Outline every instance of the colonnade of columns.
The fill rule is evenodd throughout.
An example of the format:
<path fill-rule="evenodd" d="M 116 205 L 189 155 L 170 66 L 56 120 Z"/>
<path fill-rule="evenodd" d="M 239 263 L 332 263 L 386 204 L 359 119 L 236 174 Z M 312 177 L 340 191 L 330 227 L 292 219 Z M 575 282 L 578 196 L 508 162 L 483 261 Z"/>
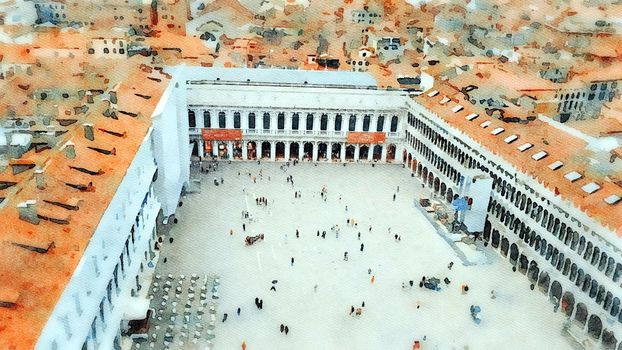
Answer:
<path fill-rule="evenodd" d="M 213 156 L 220 159 L 243 160 L 266 159 L 273 160 L 290 160 L 294 159 L 316 161 L 320 160 L 347 161 L 359 161 L 402 162 L 397 156 L 399 144 L 349 144 L 345 142 L 293 141 L 262 141 L 258 140 L 236 141 L 208 141 L 198 140 L 199 154 L 208 157 Z M 204 148 L 204 142 L 211 142 L 211 152 Z"/>

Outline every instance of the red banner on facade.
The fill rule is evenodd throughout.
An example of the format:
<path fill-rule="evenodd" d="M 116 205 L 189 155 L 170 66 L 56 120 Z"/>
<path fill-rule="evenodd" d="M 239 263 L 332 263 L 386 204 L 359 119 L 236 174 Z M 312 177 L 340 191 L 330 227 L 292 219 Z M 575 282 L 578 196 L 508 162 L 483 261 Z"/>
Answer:
<path fill-rule="evenodd" d="M 385 143 L 386 139 L 386 133 L 380 132 L 348 132 L 347 137 L 347 143 L 352 144 L 381 144 Z"/>
<path fill-rule="evenodd" d="M 237 141 L 242 140 L 242 129 L 202 129 L 202 136 L 203 140 L 208 141 Z"/>

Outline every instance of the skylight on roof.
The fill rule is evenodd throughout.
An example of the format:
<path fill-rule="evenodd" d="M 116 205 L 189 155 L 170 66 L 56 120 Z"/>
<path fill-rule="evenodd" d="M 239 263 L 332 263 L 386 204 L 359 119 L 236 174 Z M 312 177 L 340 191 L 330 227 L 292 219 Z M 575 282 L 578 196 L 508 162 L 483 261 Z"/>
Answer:
<path fill-rule="evenodd" d="M 520 146 L 516 148 L 518 149 L 518 150 L 522 152 L 523 152 L 529 149 L 534 146 L 530 143 L 525 143 Z"/>
<path fill-rule="evenodd" d="M 607 204 L 612 205 L 613 205 L 619 202 L 622 197 L 621 197 L 617 195 L 613 194 L 605 198 L 604 200 Z"/>
<path fill-rule="evenodd" d="M 429 97 L 433 97 L 437 95 L 438 95 L 439 92 L 436 90 L 434 90 L 427 94 Z"/>
<path fill-rule="evenodd" d="M 548 153 L 544 151 L 539 151 L 541 152 L 538 152 L 533 155 L 532 154 L 532 159 L 538 161 L 544 158 L 548 155 Z"/>
<path fill-rule="evenodd" d="M 565 176 L 565 178 L 571 182 L 573 182 L 583 177 L 583 175 L 575 171 L 574 171 L 567 173 Z"/>
<path fill-rule="evenodd" d="M 439 101 L 439 102 L 441 105 L 445 104 L 450 101 L 451 101 L 451 99 L 447 97 L 444 97 L 444 98 Z"/>
<path fill-rule="evenodd" d="M 595 192 L 601 188 L 600 185 L 597 184 L 593 182 L 591 182 L 587 184 L 583 186 L 582 185 L 582 190 L 587 193 L 590 194 L 594 193 Z"/>
<path fill-rule="evenodd" d="M 463 110 L 464 107 L 461 105 L 457 105 L 452 108 L 452 112 L 456 113 L 462 110 Z"/>
<path fill-rule="evenodd" d="M 556 161 L 552 163 L 548 166 L 549 168 L 549 169 L 553 170 L 553 171 L 558 169 L 562 167 L 564 164 L 564 163 L 560 161 Z"/>
<path fill-rule="evenodd" d="M 469 121 L 471 121 L 475 119 L 480 115 L 476 113 L 472 113 L 468 115 L 464 118 L 467 119 Z"/>
<path fill-rule="evenodd" d="M 503 132 L 504 130 L 504 128 L 498 127 L 499 128 L 495 128 L 491 133 L 493 135 L 497 135 Z"/>
<path fill-rule="evenodd" d="M 481 122 L 480 127 L 484 128 L 487 128 L 491 123 L 491 121 L 486 121 L 482 123 Z"/>
<path fill-rule="evenodd" d="M 512 143 L 513 142 L 518 139 L 518 135 L 513 134 L 513 135 L 510 136 L 504 139 L 504 142 L 508 144 Z"/>

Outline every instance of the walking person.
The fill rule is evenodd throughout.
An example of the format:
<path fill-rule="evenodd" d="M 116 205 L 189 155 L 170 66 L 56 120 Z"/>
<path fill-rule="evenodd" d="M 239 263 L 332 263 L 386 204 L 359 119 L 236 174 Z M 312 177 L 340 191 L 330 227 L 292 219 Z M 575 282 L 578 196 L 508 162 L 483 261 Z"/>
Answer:
<path fill-rule="evenodd" d="M 295 265 L 294 264 L 294 257 L 292 257 L 291 260 L 291 266 Z"/>
<path fill-rule="evenodd" d="M 284 329 L 285 334 L 287 335 L 289 331 L 289 330 L 288 326 L 285 326 Z"/>
<path fill-rule="evenodd" d="M 244 232 L 245 230 L 245 223 L 242 224 L 243 230 Z"/>
<path fill-rule="evenodd" d="M 361 243 L 360 249 L 361 253 L 364 249 L 364 245 L 365 244 Z"/>
<path fill-rule="evenodd" d="M 237 314 L 239 317 L 241 310 L 241 309 L 239 306 L 237 309 Z"/>
<path fill-rule="evenodd" d="M 394 202 L 396 198 L 396 194 L 393 194 L 393 200 Z"/>
<path fill-rule="evenodd" d="M 283 333 L 284 331 L 284 325 L 282 324 L 280 324 L 280 332 Z"/>
<path fill-rule="evenodd" d="M 224 323 L 226 320 L 228 316 L 228 314 L 226 313 L 224 313 L 222 321 Z"/>
<path fill-rule="evenodd" d="M 344 261 L 348 261 L 348 252 L 346 252 L 348 251 L 344 252 Z"/>
<path fill-rule="evenodd" d="M 362 233 L 358 232 L 358 240 L 360 240 L 361 234 Z"/>

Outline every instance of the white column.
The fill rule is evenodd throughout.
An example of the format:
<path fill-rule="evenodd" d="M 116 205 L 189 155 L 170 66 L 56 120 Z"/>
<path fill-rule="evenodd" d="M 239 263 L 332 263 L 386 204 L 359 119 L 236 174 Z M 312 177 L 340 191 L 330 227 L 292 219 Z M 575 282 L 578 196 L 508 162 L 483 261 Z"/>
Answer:
<path fill-rule="evenodd" d="M 297 159 L 302 160 L 303 160 L 304 148 L 304 142 L 299 142 L 298 153 Z"/>
<path fill-rule="evenodd" d="M 291 128 L 291 124 L 292 118 L 290 113 L 285 113 L 284 124 L 285 122 L 284 129 L 288 135 L 289 133 L 290 135 Z"/>
<path fill-rule="evenodd" d="M 327 144 L 327 148 L 326 157 L 327 161 L 332 161 L 332 142 L 330 142 Z"/>
<path fill-rule="evenodd" d="M 248 149 L 247 145 L 248 141 L 246 140 L 242 140 L 242 159 L 244 160 L 248 160 L 248 156 L 247 155 Z"/>
<path fill-rule="evenodd" d="M 374 160 L 373 159 L 373 149 L 375 145 L 371 144 L 370 143 L 369 147 L 367 160 L 370 161 Z"/>
<path fill-rule="evenodd" d="M 340 151 L 340 158 L 341 162 L 345 162 L 346 148 L 346 143 L 342 143 Z"/>
<path fill-rule="evenodd" d="M 218 141 L 212 141 L 212 146 L 213 144 L 212 151 L 212 155 L 214 156 L 218 156 L 219 152 L 218 147 Z"/>
<path fill-rule="evenodd" d="M 395 158 L 394 162 L 399 164 L 403 163 L 403 152 L 404 148 L 402 144 L 400 142 L 399 144 L 395 144 L 396 148 L 395 153 Z"/>
<path fill-rule="evenodd" d="M 261 159 L 262 153 L 262 141 L 256 141 L 256 145 L 257 159 Z"/>
<path fill-rule="evenodd" d="M 289 142 L 285 142 L 285 149 L 284 153 L 285 157 L 285 161 L 289 161 L 290 157 L 290 143 L 292 142 L 287 141 Z"/>
<path fill-rule="evenodd" d="M 312 156 L 312 161 L 317 161 L 318 159 L 318 144 L 315 142 L 310 143 L 313 145 Z"/>
<path fill-rule="evenodd" d="M 199 150 L 198 151 L 199 156 L 204 157 L 204 142 L 202 138 L 199 138 L 198 143 Z"/>
<path fill-rule="evenodd" d="M 271 142 L 270 145 L 270 159 L 271 161 L 275 161 L 276 157 L 276 142 Z"/>
<path fill-rule="evenodd" d="M 354 159 L 356 161 L 360 160 L 359 159 L 360 147 L 360 145 L 356 144 L 358 145 L 353 145 L 355 146 Z"/>
<path fill-rule="evenodd" d="M 385 162 L 387 157 L 387 148 L 388 144 L 383 144 L 382 146 L 382 150 L 381 161 Z"/>

